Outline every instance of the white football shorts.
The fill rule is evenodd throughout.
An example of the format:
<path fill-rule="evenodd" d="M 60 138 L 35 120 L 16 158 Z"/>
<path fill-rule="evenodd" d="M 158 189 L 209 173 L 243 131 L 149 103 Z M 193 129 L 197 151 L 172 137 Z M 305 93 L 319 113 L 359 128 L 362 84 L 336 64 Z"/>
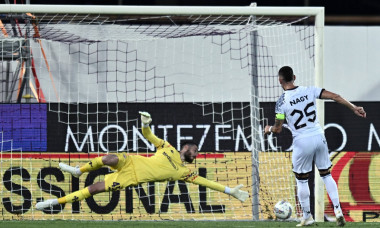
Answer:
<path fill-rule="evenodd" d="M 293 172 L 300 174 L 303 173 L 303 174 L 308 173 L 312 171 L 312 165 L 314 160 L 318 170 L 322 170 L 330 168 L 332 164 L 329 157 L 328 148 L 326 140 L 324 135 L 319 134 L 315 135 L 296 140 L 293 144 L 292 162 L 293 168 Z"/>

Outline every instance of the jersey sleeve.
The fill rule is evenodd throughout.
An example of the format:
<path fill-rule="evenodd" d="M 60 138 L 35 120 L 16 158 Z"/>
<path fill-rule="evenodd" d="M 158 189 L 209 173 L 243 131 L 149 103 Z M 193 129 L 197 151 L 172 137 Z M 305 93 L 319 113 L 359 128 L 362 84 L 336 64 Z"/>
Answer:
<path fill-rule="evenodd" d="M 149 142 L 153 143 L 155 146 L 157 148 L 164 145 L 165 141 L 159 138 L 155 135 L 152 132 L 149 126 L 145 127 L 142 127 L 142 132 L 144 137 L 149 140 Z"/>
<path fill-rule="evenodd" d="M 283 120 L 285 119 L 285 111 L 284 109 L 285 105 L 284 105 L 285 103 L 284 98 L 285 94 L 282 94 L 281 96 L 276 103 L 275 111 L 276 115 L 276 119 Z"/>
<path fill-rule="evenodd" d="M 311 87 L 312 89 L 313 94 L 315 98 L 320 99 L 321 99 L 322 92 L 326 89 L 315 87 Z"/>
<path fill-rule="evenodd" d="M 203 186 L 220 192 L 224 192 L 225 190 L 225 186 L 216 182 L 212 181 L 200 176 L 195 172 L 191 172 L 190 170 L 190 173 L 183 178 L 184 181 L 195 184 Z"/>

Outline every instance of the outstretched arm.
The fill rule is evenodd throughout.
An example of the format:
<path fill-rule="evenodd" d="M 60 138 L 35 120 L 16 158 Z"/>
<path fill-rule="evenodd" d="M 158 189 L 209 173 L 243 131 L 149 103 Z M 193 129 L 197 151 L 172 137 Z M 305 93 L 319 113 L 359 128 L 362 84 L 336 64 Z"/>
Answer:
<path fill-rule="evenodd" d="M 159 138 L 155 135 L 152 132 L 149 126 L 152 120 L 150 114 L 147 112 L 140 112 L 142 124 L 142 130 L 143 136 L 147 139 L 157 147 L 161 146 L 164 144 L 164 140 L 163 140 Z"/>
<path fill-rule="evenodd" d="M 193 172 L 183 179 L 187 182 L 188 182 L 203 186 L 211 189 L 231 195 L 242 202 L 244 202 L 249 196 L 248 192 L 240 190 L 243 186 L 244 185 L 239 185 L 234 188 L 230 188 L 213 181 L 211 181 L 203 177 L 199 176 L 194 172 Z"/>
<path fill-rule="evenodd" d="M 365 112 L 363 107 L 359 107 L 353 104 L 342 97 L 338 94 L 325 90 L 324 89 L 320 97 L 322 99 L 330 99 L 347 107 L 353 111 L 356 115 L 361 117 L 366 118 L 366 112 Z"/>

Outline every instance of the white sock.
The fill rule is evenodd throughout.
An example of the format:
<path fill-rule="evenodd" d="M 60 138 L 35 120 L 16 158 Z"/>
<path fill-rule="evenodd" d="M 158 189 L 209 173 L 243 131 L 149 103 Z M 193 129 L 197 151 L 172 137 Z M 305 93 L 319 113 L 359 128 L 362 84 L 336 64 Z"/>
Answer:
<path fill-rule="evenodd" d="M 81 172 L 79 167 L 75 167 L 75 173 L 76 175 L 80 175 L 83 173 Z"/>
<path fill-rule="evenodd" d="M 308 180 L 300 180 L 296 179 L 297 183 L 297 192 L 298 198 L 302 208 L 303 212 L 303 217 L 304 219 L 308 219 L 311 215 L 310 208 L 310 192 L 308 182 Z"/>
<path fill-rule="evenodd" d="M 58 204 L 58 199 L 53 199 L 52 201 L 52 205 L 58 205 L 59 203 Z"/>
<path fill-rule="evenodd" d="M 329 175 L 322 177 L 323 180 L 325 184 L 327 192 L 332 202 L 334 207 L 334 211 L 336 215 L 337 216 L 342 214 L 342 211 L 340 206 L 339 197 L 337 186 L 335 181 L 332 177 L 330 173 Z"/>

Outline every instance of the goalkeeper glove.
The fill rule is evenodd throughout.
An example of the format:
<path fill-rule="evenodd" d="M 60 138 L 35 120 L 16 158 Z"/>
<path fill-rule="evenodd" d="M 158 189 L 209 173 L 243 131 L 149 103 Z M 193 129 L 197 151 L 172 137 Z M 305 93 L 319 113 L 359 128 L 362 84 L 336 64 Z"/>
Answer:
<path fill-rule="evenodd" d="M 241 183 L 240 185 L 236 186 L 236 187 L 231 189 L 229 194 L 231 195 L 242 202 L 244 202 L 249 196 L 248 192 L 240 190 L 243 186 Z"/>
<path fill-rule="evenodd" d="M 151 115 L 147 112 L 139 111 L 139 113 L 141 116 L 141 120 L 143 127 L 145 127 L 149 126 L 149 125 L 152 121 Z"/>

